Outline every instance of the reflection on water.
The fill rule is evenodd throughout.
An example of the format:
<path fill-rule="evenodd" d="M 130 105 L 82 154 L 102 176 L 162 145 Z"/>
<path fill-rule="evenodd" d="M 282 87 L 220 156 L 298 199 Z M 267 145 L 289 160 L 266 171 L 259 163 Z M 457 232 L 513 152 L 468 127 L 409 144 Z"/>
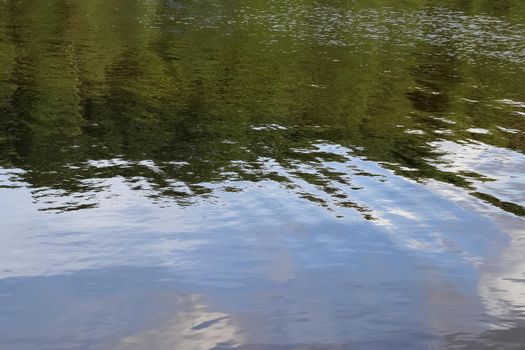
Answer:
<path fill-rule="evenodd" d="M 392 348 L 522 349 L 525 343 L 525 268 L 522 263 L 525 207 L 525 6 L 522 1 L 412 1 L 410 5 L 388 0 L 351 2 L 329 1 L 105 1 L 71 2 L 51 1 L 0 2 L 0 188 L 2 253 L 0 257 L 0 346 L 16 349 L 359 349 Z"/>

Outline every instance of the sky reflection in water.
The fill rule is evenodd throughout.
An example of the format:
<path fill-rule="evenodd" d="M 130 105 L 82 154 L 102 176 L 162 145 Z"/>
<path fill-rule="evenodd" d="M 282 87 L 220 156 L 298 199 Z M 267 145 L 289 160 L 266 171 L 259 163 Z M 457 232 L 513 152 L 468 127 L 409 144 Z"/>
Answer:
<path fill-rule="evenodd" d="M 494 2 L 414 1 L 410 6 L 391 1 L 367 2 L 262 2 L 122 1 L 58 2 L 2 2 L 0 6 L 0 188 L 2 253 L 0 257 L 0 348 L 17 349 L 411 349 L 521 349 L 525 343 L 525 245 L 525 92 L 525 7 L 521 1 Z"/>

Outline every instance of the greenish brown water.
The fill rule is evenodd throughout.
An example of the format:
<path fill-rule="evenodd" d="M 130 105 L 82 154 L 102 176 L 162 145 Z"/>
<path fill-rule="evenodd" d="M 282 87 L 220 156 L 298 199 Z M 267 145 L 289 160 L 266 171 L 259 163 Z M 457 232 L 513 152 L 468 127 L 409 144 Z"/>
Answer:
<path fill-rule="evenodd" d="M 144 1 L 118 0 L 107 1 L 0 1 L 0 349 L 10 349 L 457 349 L 524 349 L 525 343 L 525 2 L 519 0 L 307 1 Z"/>

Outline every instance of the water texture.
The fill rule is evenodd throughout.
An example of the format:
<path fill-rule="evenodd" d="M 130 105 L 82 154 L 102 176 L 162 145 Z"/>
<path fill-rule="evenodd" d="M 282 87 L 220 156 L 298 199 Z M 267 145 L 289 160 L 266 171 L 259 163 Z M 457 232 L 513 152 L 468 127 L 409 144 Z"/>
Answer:
<path fill-rule="evenodd" d="M 243 350 L 342 349 L 525 349 L 525 2 L 518 0 L 411 0 L 160 1 L 156 0 L 4 0 L 0 8 L 0 350 L 123 349 Z"/>

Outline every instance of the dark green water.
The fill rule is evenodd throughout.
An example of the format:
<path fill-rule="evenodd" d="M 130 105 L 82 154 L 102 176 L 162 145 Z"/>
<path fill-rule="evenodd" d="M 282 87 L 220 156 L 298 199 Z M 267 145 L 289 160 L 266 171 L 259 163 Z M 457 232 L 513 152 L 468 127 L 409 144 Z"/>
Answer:
<path fill-rule="evenodd" d="M 192 350 L 217 349 L 269 350 L 314 349 L 525 349 L 525 2 L 520 0 L 453 0 L 273 1 L 5 0 L 0 6 L 0 349 Z"/>

